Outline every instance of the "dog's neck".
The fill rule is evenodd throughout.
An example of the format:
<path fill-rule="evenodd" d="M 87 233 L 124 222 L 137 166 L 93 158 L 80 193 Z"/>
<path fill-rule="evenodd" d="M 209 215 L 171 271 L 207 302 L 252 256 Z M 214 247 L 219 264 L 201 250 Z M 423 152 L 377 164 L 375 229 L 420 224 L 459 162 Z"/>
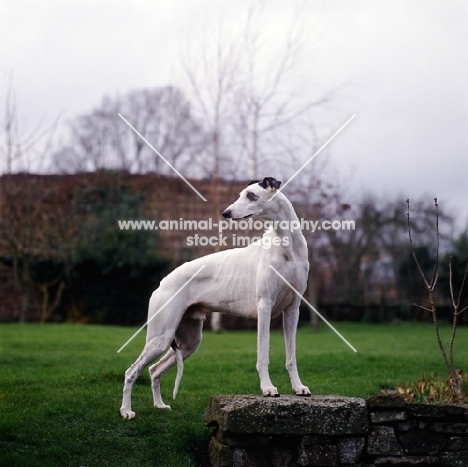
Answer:
<path fill-rule="evenodd" d="M 307 242 L 300 228 L 297 227 L 299 220 L 295 211 L 292 205 L 284 195 L 279 194 L 275 200 L 278 204 L 278 208 L 273 215 L 268 216 L 268 220 L 272 222 L 273 229 L 277 236 L 286 241 L 282 241 L 280 245 L 275 247 L 281 249 L 289 261 L 298 257 L 307 258 L 308 256 Z M 291 229 L 291 225 L 296 225 L 296 228 Z M 285 223 L 280 221 L 288 221 Z"/>

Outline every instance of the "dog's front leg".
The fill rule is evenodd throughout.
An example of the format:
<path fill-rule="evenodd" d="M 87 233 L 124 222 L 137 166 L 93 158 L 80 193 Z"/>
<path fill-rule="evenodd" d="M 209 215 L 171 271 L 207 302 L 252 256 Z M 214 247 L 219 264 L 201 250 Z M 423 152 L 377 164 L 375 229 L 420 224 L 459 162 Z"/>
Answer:
<path fill-rule="evenodd" d="M 257 365 L 256 367 L 259 374 L 261 390 L 264 396 L 279 396 L 277 388 L 271 382 L 268 369 L 269 363 L 270 330 L 271 312 L 272 303 L 261 298 L 257 305 L 258 317 L 257 355 Z"/>
<path fill-rule="evenodd" d="M 283 323 L 286 351 L 286 368 L 289 373 L 293 390 L 296 395 L 309 396 L 311 395 L 309 388 L 302 384 L 298 373 L 296 359 L 296 335 L 299 316 L 299 303 L 295 303 L 283 312 Z"/>

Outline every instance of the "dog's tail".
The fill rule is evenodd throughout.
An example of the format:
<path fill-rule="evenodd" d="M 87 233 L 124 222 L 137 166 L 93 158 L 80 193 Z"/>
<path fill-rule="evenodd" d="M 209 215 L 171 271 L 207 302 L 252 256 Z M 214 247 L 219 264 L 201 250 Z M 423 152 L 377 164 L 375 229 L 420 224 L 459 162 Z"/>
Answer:
<path fill-rule="evenodd" d="M 178 391 L 179 385 L 183 375 L 183 369 L 184 369 L 182 352 L 181 351 L 174 339 L 171 345 L 171 346 L 175 352 L 175 356 L 177 364 L 177 372 L 173 393 L 173 399 L 175 399 Z"/>

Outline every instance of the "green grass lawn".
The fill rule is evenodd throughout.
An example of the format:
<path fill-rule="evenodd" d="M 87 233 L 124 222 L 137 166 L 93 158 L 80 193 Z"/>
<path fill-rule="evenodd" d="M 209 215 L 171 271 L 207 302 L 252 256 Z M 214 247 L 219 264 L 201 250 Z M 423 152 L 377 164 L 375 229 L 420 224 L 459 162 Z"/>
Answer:
<path fill-rule="evenodd" d="M 184 375 L 177 399 L 171 400 L 175 371 L 169 372 L 163 380 L 162 391 L 166 402 L 172 405 L 172 412 L 153 409 L 149 376 L 146 371 L 136 385 L 133 394 L 133 408 L 137 414 L 136 420 L 122 420 L 119 413 L 124 372 L 140 353 L 144 342 L 144 331 L 118 355 L 117 350 L 136 330 L 128 328 L 76 325 L 13 325 L 0 325 L 0 466 L 100 466 L 198 466 L 207 464 L 206 453 L 209 431 L 203 424 L 203 414 L 211 394 L 259 394 L 259 380 L 255 369 L 256 353 L 256 336 L 255 332 L 205 333 L 200 350 L 186 362 Z M 314 394 L 334 394 L 364 397 L 377 393 L 382 386 L 394 387 L 397 382 L 417 379 L 423 371 L 445 375 L 445 369 L 430 324 L 377 325 L 337 323 L 336 328 L 359 350 L 356 355 L 324 324 L 319 334 L 314 334 L 305 326 L 298 333 L 298 365 L 303 382 L 308 385 Z M 282 334 L 274 331 L 271 341 L 271 378 L 281 393 L 291 393 L 289 379 L 284 366 L 284 346 Z M 456 340 L 457 367 L 468 370 L 468 328 L 460 328 Z M 443 326 L 442 334 L 446 340 L 450 329 Z"/>

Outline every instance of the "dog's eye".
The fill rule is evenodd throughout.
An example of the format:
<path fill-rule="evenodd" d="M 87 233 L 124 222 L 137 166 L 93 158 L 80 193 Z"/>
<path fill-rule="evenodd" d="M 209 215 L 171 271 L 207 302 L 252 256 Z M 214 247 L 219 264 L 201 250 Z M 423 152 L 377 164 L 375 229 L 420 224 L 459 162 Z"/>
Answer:
<path fill-rule="evenodd" d="M 246 195 L 249 200 L 254 200 L 258 197 L 252 192 L 248 192 L 247 195 Z"/>

